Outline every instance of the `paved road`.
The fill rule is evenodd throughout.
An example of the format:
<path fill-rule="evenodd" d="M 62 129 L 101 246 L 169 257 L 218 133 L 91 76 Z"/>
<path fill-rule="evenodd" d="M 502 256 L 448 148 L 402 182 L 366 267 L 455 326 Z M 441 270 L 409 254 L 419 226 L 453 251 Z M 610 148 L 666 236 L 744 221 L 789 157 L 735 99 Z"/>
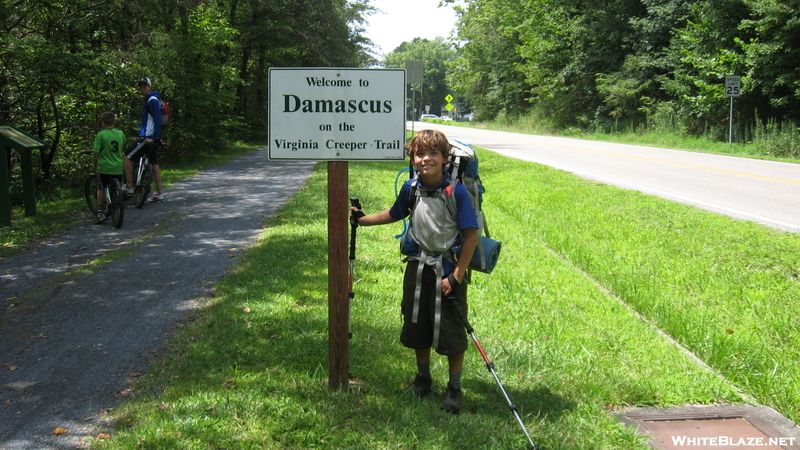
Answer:
<path fill-rule="evenodd" d="M 258 235 L 263 225 L 305 181 L 313 166 L 311 162 L 269 162 L 263 149 L 188 179 L 166 190 L 167 202 L 149 203 L 141 210 L 127 208 L 123 228 L 117 231 L 108 223 L 96 226 L 87 212 L 85 222 L 21 255 L 0 260 L 0 406 L 0 449 L 75 449 L 84 439 L 96 437 L 98 425 L 108 419 L 103 414 L 124 396 L 131 383 L 163 349 L 172 329 L 192 310 L 202 306 L 213 282 L 222 276 Z M 101 256 L 117 254 L 122 258 L 99 266 L 94 274 L 75 271 Z M 20 387 L 17 383 L 37 383 L 21 390 L 8 389 L 9 385 Z M 56 427 L 68 430 L 67 434 L 53 435 Z"/>
<path fill-rule="evenodd" d="M 575 139 L 529 135 L 414 122 L 414 129 L 438 128 L 451 137 L 515 158 L 539 163 L 570 172 L 582 177 L 625 188 L 637 190 L 733 217 L 753 221 L 786 231 L 800 232 L 800 165 L 650 147 L 588 141 Z"/>

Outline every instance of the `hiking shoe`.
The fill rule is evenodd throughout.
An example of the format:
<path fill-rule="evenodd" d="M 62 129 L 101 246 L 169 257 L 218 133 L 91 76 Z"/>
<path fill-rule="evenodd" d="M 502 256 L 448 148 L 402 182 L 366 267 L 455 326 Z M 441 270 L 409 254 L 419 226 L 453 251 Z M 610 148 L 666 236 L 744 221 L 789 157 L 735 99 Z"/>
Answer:
<path fill-rule="evenodd" d="M 454 414 L 458 414 L 460 411 L 462 403 L 462 391 L 460 387 L 448 383 L 444 398 L 441 407 L 441 409 Z"/>
<path fill-rule="evenodd" d="M 432 379 L 428 377 L 421 374 L 417 374 L 413 382 L 409 387 L 408 390 L 416 396 L 422 398 L 429 394 L 432 390 Z"/>
<path fill-rule="evenodd" d="M 151 202 L 159 202 L 164 200 L 164 195 L 163 193 L 159 195 L 155 194 L 154 193 L 150 199 Z"/>
<path fill-rule="evenodd" d="M 95 223 L 99 224 L 103 222 L 107 219 L 107 217 L 104 212 L 98 212 L 96 217 L 96 221 Z"/>

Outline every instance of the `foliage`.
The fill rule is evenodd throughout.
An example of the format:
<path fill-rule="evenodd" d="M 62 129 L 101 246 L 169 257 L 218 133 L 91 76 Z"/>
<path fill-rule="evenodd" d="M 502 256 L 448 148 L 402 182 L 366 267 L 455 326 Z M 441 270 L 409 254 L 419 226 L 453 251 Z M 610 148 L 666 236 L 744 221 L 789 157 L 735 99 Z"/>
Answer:
<path fill-rule="evenodd" d="M 419 102 L 415 105 L 409 104 L 408 110 L 411 115 L 410 119 L 418 120 L 420 114 L 426 112 L 425 107 L 430 106 L 429 110 L 433 114 L 439 115 L 443 109 L 445 103 L 444 99 L 450 92 L 446 79 L 447 64 L 455 58 L 455 51 L 452 44 L 440 37 L 433 40 L 416 38 L 409 42 L 404 42 L 391 52 L 385 55 L 383 65 L 388 68 L 405 68 L 405 61 L 422 61 L 424 65 L 422 89 L 421 94 L 412 92 L 410 86 L 407 98 L 410 103 L 415 99 Z M 417 114 L 412 113 L 416 110 Z"/>
<path fill-rule="evenodd" d="M 502 115 L 513 117 L 532 110 L 545 115 L 559 128 L 579 127 L 607 131 L 661 121 L 666 110 L 679 128 L 696 135 L 725 136 L 730 112 L 724 89 L 725 75 L 742 75 L 742 96 L 736 100 L 736 120 L 744 130 L 762 126 L 771 120 L 791 124 L 800 121 L 800 77 L 795 66 L 800 54 L 800 13 L 795 2 L 776 0 L 616 0 L 597 2 L 582 0 L 563 1 L 547 0 L 465 0 L 464 5 L 456 8 L 460 15 L 458 24 L 459 54 L 448 75 L 448 82 L 475 108 L 480 118 L 490 120 Z"/>
<path fill-rule="evenodd" d="M 199 152 L 217 152 L 228 142 L 241 139 L 262 140 L 266 137 L 267 73 L 270 66 L 360 66 L 370 63 L 369 42 L 363 35 L 363 18 L 373 10 L 366 0 L 250 0 L 196 1 L 159 0 L 92 2 L 84 0 L 22 0 L 13 4 L 3 3 L 0 9 L 0 123 L 12 123 L 51 144 L 37 154 L 37 183 L 45 190 L 57 185 L 78 183 L 85 167 L 77 152 L 88 148 L 100 127 L 98 116 L 107 109 L 118 114 L 118 126 L 130 139 L 137 135 L 142 100 L 135 82 L 145 75 L 173 108 L 173 123 L 164 131 L 171 149 L 163 158 L 166 164 Z M 19 183 L 17 154 L 10 158 L 13 187 Z"/>
<path fill-rule="evenodd" d="M 531 94 L 524 75 L 518 69 L 523 59 L 517 52 L 517 47 L 520 43 L 519 35 L 512 25 L 514 21 L 515 13 L 512 8 L 516 6 L 515 2 L 472 1 L 465 7 L 455 7 L 459 15 L 458 40 L 465 42 L 459 47 L 458 57 L 450 66 L 448 81 L 456 93 L 471 104 L 477 120 L 492 120 L 502 113 L 514 115 L 523 110 L 528 104 L 526 98 Z"/>
<path fill-rule="evenodd" d="M 791 122 L 779 122 L 774 119 L 769 119 L 765 125 L 758 121 L 751 131 L 752 135 L 751 138 L 753 142 L 758 144 L 764 155 L 777 158 L 785 158 L 800 159 L 800 136 L 797 125 Z"/>
<path fill-rule="evenodd" d="M 733 33 L 737 19 L 726 14 L 728 10 L 712 9 L 710 4 L 700 3 L 691 7 L 693 19 L 688 21 L 685 26 L 674 35 L 672 44 L 667 52 L 672 68 L 672 76 L 661 76 L 660 80 L 663 91 L 674 100 L 669 100 L 686 128 L 695 134 L 701 133 L 720 124 L 727 125 L 729 114 L 728 102 L 721 84 L 727 74 L 741 73 L 743 67 L 742 54 L 737 50 Z"/>
<path fill-rule="evenodd" d="M 800 74 L 797 70 L 797 62 L 800 58 L 800 41 L 796 38 L 800 33 L 800 13 L 796 2 L 769 0 L 743 0 L 750 12 L 749 17 L 741 21 L 740 28 L 748 35 L 737 40 L 743 51 L 746 64 L 746 75 L 749 80 L 749 90 L 754 94 L 754 106 L 766 119 L 787 120 L 796 122 L 800 121 L 800 110 L 797 105 L 800 94 Z"/>

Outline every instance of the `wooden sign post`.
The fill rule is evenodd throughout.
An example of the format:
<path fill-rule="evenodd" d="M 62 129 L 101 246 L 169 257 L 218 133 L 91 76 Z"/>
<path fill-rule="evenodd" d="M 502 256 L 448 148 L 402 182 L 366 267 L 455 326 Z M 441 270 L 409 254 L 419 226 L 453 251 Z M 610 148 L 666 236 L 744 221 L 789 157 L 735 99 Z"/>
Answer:
<path fill-rule="evenodd" d="M 336 389 L 349 384 L 349 312 L 348 245 L 349 206 L 348 199 L 348 161 L 328 161 L 328 302 L 329 356 L 328 360 L 329 374 L 329 389 Z"/>
<path fill-rule="evenodd" d="M 349 385 L 349 323 L 348 232 L 349 226 L 348 161 L 367 160 L 404 160 L 406 81 L 404 69 L 313 68 L 270 68 L 269 73 L 269 158 L 277 160 L 305 160 L 328 161 L 328 285 L 329 389 L 335 389 Z"/>

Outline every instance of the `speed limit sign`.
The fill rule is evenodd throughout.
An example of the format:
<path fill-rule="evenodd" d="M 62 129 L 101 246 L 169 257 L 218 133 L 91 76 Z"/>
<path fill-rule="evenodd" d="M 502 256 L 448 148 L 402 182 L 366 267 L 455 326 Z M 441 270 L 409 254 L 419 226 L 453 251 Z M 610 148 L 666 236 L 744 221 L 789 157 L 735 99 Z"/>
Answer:
<path fill-rule="evenodd" d="M 739 97 L 741 89 L 741 76 L 735 75 L 731 76 L 725 76 L 725 95 L 728 97 Z"/>

